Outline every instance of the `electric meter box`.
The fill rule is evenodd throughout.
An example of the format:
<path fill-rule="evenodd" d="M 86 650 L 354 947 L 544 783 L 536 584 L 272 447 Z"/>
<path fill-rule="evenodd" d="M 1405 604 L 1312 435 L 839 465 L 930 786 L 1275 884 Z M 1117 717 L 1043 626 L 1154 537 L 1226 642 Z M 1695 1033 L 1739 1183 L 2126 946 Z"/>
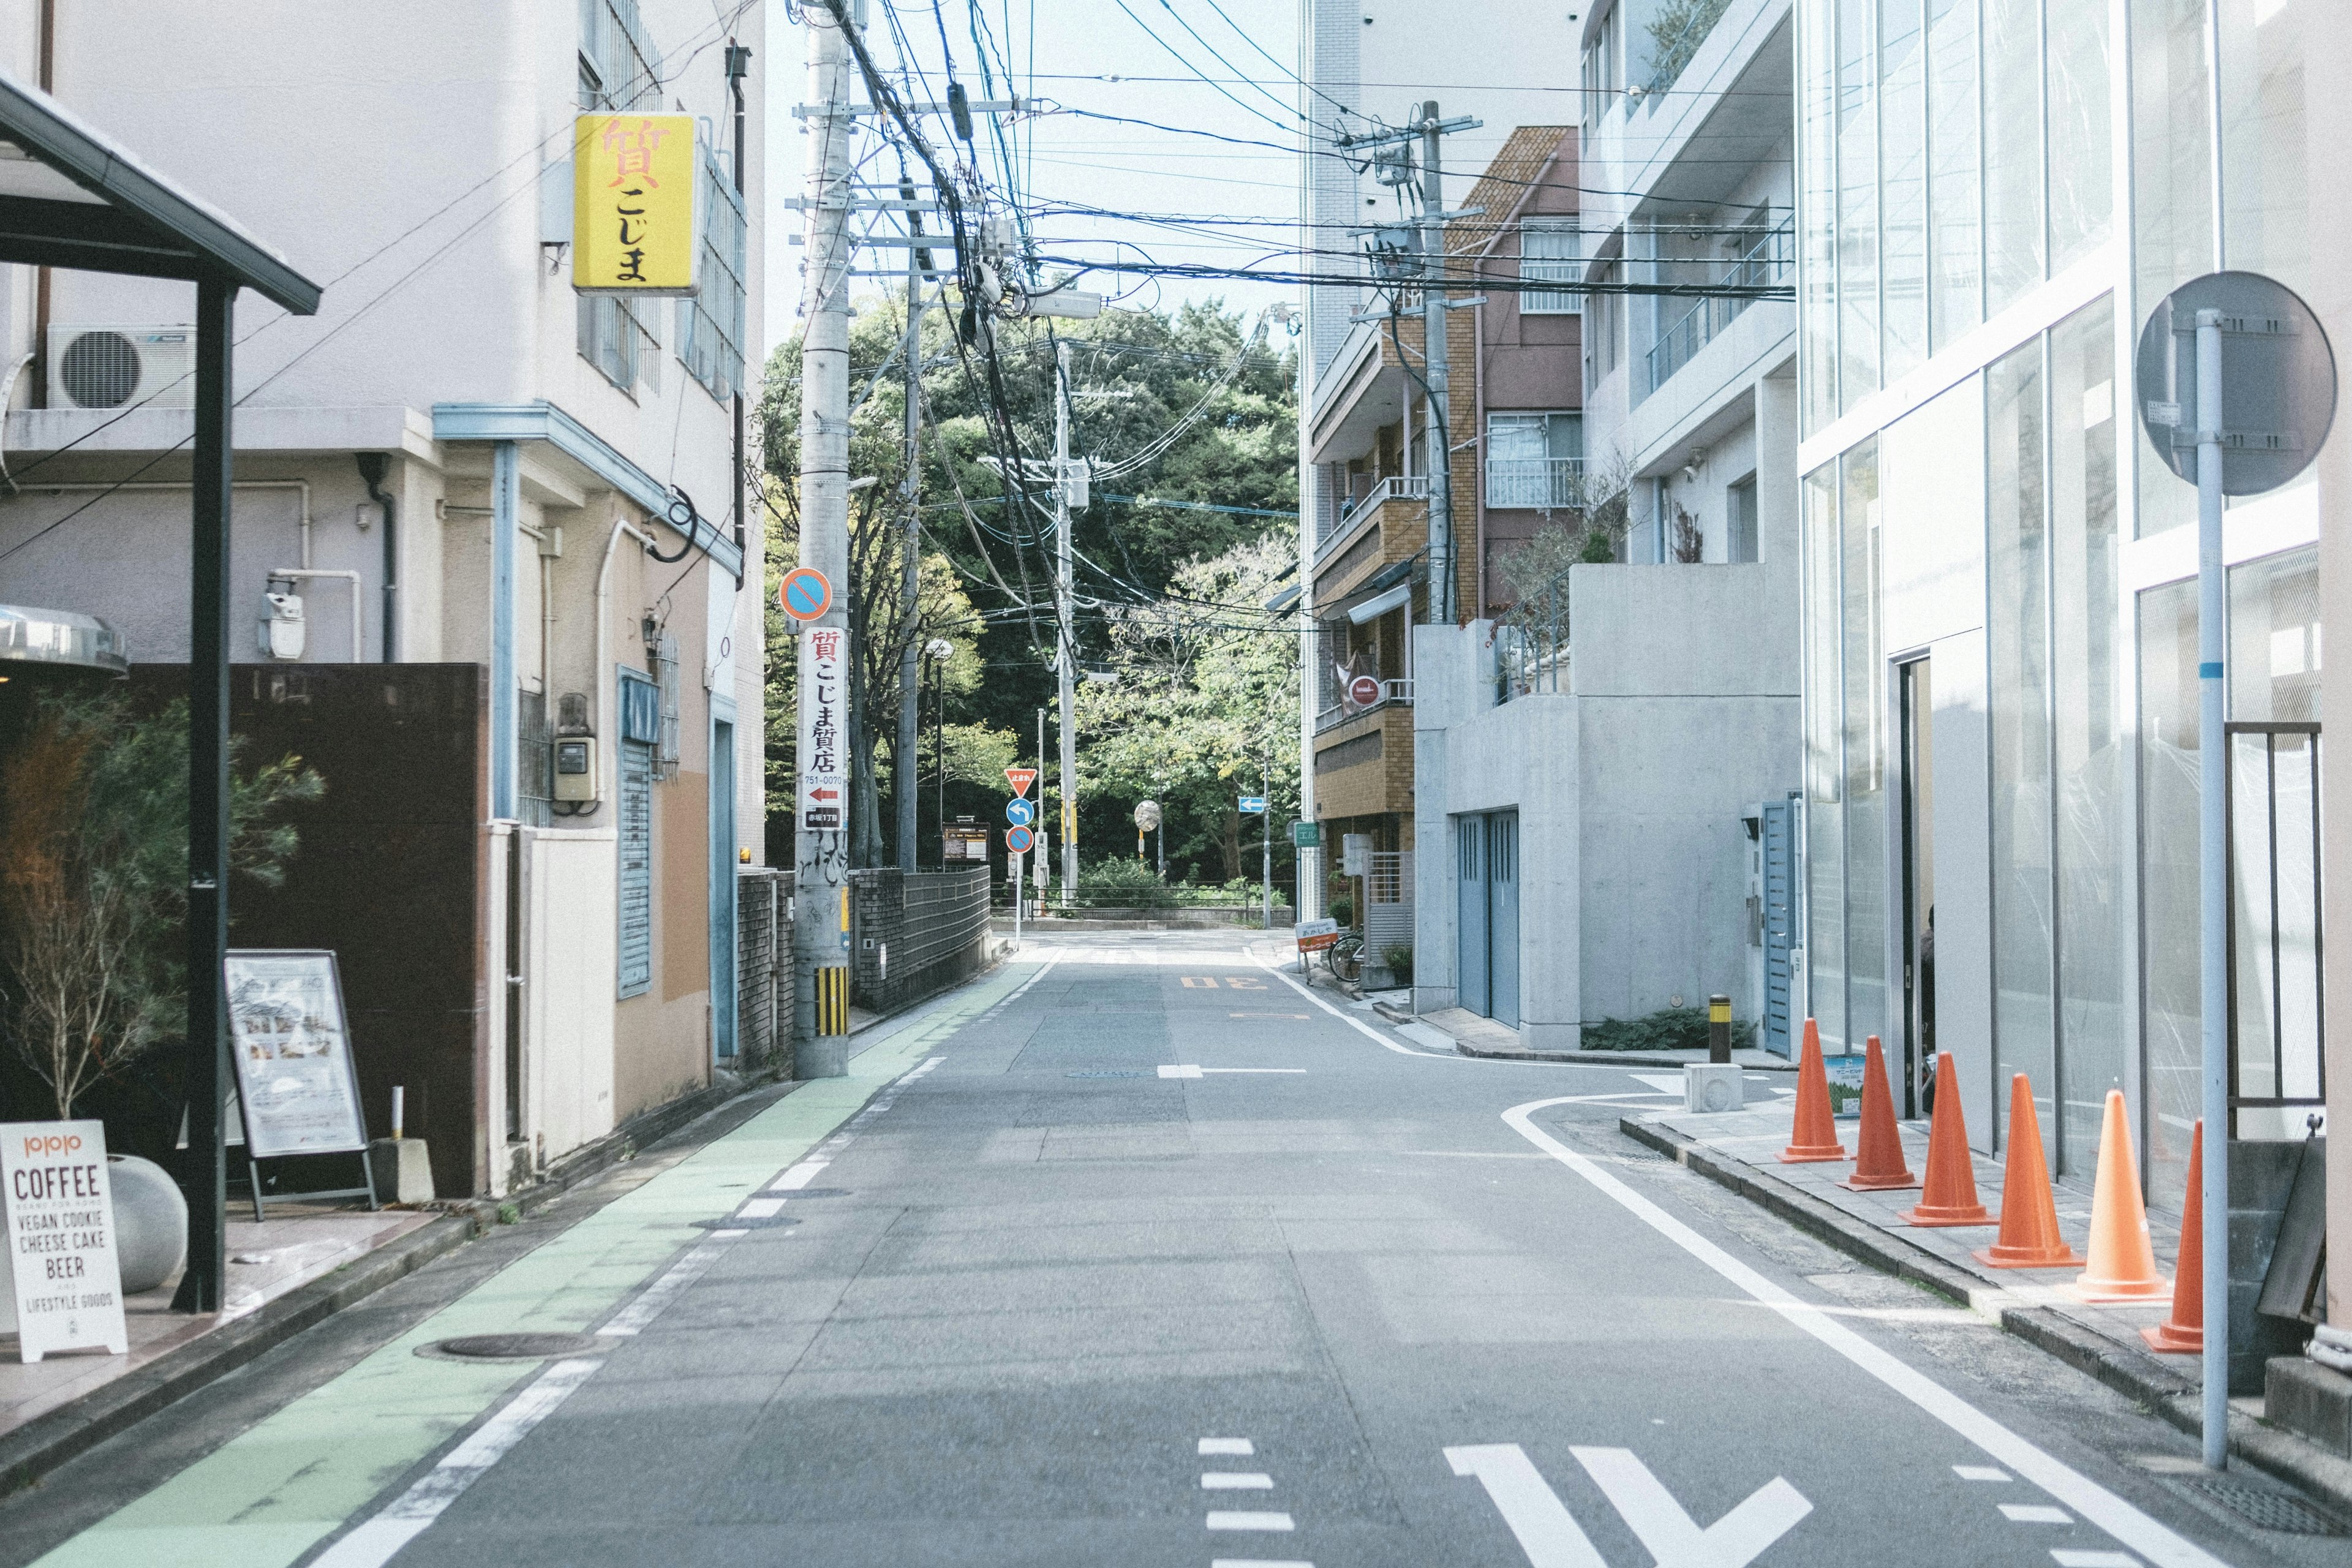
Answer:
<path fill-rule="evenodd" d="M 598 775 L 595 738 L 592 737 L 558 738 L 554 743 L 553 800 L 567 803 L 593 803 L 597 798 Z"/>

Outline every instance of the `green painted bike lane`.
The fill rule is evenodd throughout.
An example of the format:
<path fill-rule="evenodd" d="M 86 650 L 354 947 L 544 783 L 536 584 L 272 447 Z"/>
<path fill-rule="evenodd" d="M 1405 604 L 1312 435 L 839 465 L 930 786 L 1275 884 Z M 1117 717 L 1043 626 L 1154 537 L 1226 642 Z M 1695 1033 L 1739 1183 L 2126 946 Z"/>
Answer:
<path fill-rule="evenodd" d="M 445 1447 L 543 1367 L 539 1363 L 471 1363 L 417 1356 L 418 1346 L 454 1337 L 491 1332 L 589 1331 L 706 1231 L 693 1222 L 719 1217 L 846 1122 L 879 1090 L 1037 973 L 1037 963 L 1008 965 L 856 1056 L 845 1079 L 814 1080 L 549 1240 L 338 1376 L 278 1411 L 155 1489 L 42 1556 L 33 1568 L 123 1568 L 124 1564 L 171 1563 L 176 1568 L 284 1568 L 362 1511 L 425 1459 Z"/>

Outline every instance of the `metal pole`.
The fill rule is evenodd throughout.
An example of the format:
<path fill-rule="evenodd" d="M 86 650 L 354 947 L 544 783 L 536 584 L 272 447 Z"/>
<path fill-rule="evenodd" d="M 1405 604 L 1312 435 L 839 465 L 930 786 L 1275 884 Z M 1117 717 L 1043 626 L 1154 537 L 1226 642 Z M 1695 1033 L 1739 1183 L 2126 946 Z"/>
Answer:
<path fill-rule="evenodd" d="M 1262 752 L 1261 814 L 1262 821 L 1262 895 L 1264 928 L 1271 931 L 1273 903 L 1271 879 L 1271 832 L 1270 747 Z"/>
<path fill-rule="evenodd" d="M 902 640 L 899 676 L 900 700 L 893 773 L 897 807 L 899 868 L 909 874 L 919 868 L 917 852 L 919 789 L 919 614 L 921 531 L 919 505 L 920 317 L 919 251 L 909 246 L 906 280 L 905 382 L 905 475 L 901 488 L 906 508 L 898 635 Z M 920 216 L 910 210 L 907 214 L 910 232 L 920 233 Z M 911 204 L 915 195 L 912 184 L 901 181 L 901 196 Z"/>
<path fill-rule="evenodd" d="M 934 660 L 934 717 L 937 808 L 938 825 L 944 868 L 944 837 L 946 772 L 944 755 L 944 658 Z"/>
<path fill-rule="evenodd" d="M 723 60 L 733 100 L 733 185 L 739 197 L 747 196 L 746 174 L 747 133 L 747 108 L 743 85 L 752 51 L 729 38 Z M 731 399 L 733 480 L 730 500 L 733 516 L 732 537 L 740 556 L 745 552 L 747 509 L 745 505 L 745 489 L 749 479 L 746 452 L 747 412 L 742 389 L 738 385 Z M 757 568 L 746 567 L 757 576 Z"/>
<path fill-rule="evenodd" d="M 1076 800 L 1075 669 L 1076 643 L 1073 618 L 1073 519 L 1068 504 L 1069 438 L 1068 344 L 1057 344 L 1055 394 L 1055 463 L 1057 685 L 1059 710 L 1059 767 L 1062 820 L 1063 891 L 1065 904 L 1076 902 L 1079 875 Z"/>
<path fill-rule="evenodd" d="M 807 101 L 815 108 L 807 123 L 813 139 L 806 187 L 809 209 L 804 253 L 803 390 L 800 432 L 801 533 L 798 563 L 822 571 L 836 587 L 832 607 L 801 635 L 802 679 L 797 692 L 803 736 L 814 715 L 808 633 L 820 628 L 846 628 L 849 326 L 847 301 L 850 109 L 845 30 L 826 6 L 812 6 L 803 15 L 808 66 Z M 814 1040 L 821 1026 L 832 1033 L 845 1029 L 845 1008 L 833 994 L 843 986 L 848 955 L 839 938 L 846 915 L 846 826 L 851 820 L 845 773 L 837 830 L 809 829 L 796 786 L 795 1040 Z M 823 1052 L 809 1058 L 821 1074 L 835 1070 Z M 819 1007 L 819 984 L 828 993 Z"/>
<path fill-rule="evenodd" d="M 1727 994 L 1717 994 L 1709 996 L 1708 1038 L 1709 1062 L 1714 1065 L 1728 1065 L 1731 1060 L 1731 1000 Z"/>
<path fill-rule="evenodd" d="M 187 1083 L 189 1237 L 186 1265 L 173 1303 L 175 1311 L 211 1314 L 223 1307 L 226 1258 L 226 1148 L 222 1123 L 227 1075 L 225 981 L 229 779 L 228 576 L 231 505 L 231 363 L 235 285 L 208 279 L 197 286 L 197 351 L 192 512 L 186 1039 L 188 1043 Z"/>
<path fill-rule="evenodd" d="M 2196 315 L 2199 592 L 2200 1009 L 2204 1124 L 2202 1184 L 2204 1345 L 2202 1367 L 2203 1460 L 2212 1469 L 2226 1468 L 2230 1341 L 2228 1186 L 2229 1108 L 2227 931 L 2224 574 L 2222 563 L 2221 331 L 2219 311 L 2200 309 Z"/>
<path fill-rule="evenodd" d="M 1428 518 L 1429 585 L 1427 611 L 1429 624 L 1449 626 L 1456 621 L 1454 547 L 1450 502 L 1450 408 L 1446 294 L 1442 283 L 1446 266 L 1443 232 L 1443 184 L 1438 102 L 1430 100 L 1422 105 L 1423 176 L 1423 258 L 1425 276 L 1433 280 L 1423 294 L 1424 360 L 1429 402 L 1428 427 L 1432 454 Z"/>

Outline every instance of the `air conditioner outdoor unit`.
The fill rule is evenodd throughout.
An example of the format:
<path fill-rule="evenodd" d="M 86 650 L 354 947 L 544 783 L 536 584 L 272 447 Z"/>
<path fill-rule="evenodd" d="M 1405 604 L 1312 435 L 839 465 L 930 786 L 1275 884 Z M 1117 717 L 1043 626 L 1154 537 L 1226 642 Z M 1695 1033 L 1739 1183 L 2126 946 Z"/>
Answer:
<path fill-rule="evenodd" d="M 52 325 L 47 337 L 47 383 L 52 406 L 113 410 L 135 405 L 175 409 L 194 406 L 195 328 L 185 325 Z"/>

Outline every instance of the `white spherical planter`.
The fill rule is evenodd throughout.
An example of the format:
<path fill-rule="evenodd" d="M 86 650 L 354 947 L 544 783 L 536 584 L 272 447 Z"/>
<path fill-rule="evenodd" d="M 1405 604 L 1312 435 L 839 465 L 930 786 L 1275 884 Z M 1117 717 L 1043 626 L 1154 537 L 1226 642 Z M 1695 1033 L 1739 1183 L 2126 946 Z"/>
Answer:
<path fill-rule="evenodd" d="M 138 1156 L 110 1154 L 109 1179 L 114 1214 L 121 1290 L 126 1297 L 157 1288 L 182 1266 L 187 1247 L 188 1216 L 184 1197 L 169 1174 L 160 1165 Z"/>

